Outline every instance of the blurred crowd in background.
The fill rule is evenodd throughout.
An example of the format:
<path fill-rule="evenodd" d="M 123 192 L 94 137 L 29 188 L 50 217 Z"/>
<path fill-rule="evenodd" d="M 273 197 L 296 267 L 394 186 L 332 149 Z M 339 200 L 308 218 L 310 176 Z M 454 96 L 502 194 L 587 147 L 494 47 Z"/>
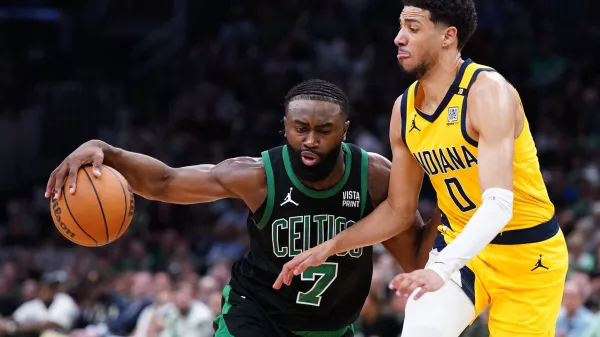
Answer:
<path fill-rule="evenodd" d="M 193 206 L 174 206 L 137 198 L 136 216 L 125 237 L 106 247 L 91 249 L 73 246 L 54 229 L 43 193 L 47 177 L 60 161 L 83 142 L 96 137 L 116 146 L 154 156 L 173 166 L 214 163 L 236 155 L 258 156 L 261 150 L 282 144 L 283 96 L 295 84 L 308 78 L 321 78 L 340 85 L 350 98 L 352 108 L 349 141 L 370 151 L 390 156 L 388 137 L 389 116 L 394 100 L 414 79 L 402 74 L 396 60 L 394 42 L 402 1 L 380 0 L 280 1 L 94 0 L 8 0 L 0 5 L 0 232 L 0 314 L 30 325 L 32 337 L 44 331 L 46 336 L 212 336 L 212 319 L 220 313 L 221 291 L 229 277 L 231 263 L 245 253 L 249 241 L 245 227 L 246 208 L 243 203 L 229 200 Z M 479 29 L 462 55 L 496 68 L 519 90 L 535 138 L 543 174 L 568 243 L 571 267 L 557 328 L 559 337 L 600 337 L 600 215 L 600 43 L 600 13 L 597 2 L 545 0 L 478 0 Z M 372 290 L 357 324 L 357 336 L 400 336 L 405 301 L 389 292 L 386 285 L 400 269 L 382 247 L 377 247 Z M 435 206 L 435 195 L 428 184 L 422 194 L 420 211 L 427 219 Z M 471 337 L 488 336 L 485 313 L 462 335 Z M 42 300 L 55 296 L 56 312 L 49 314 Z M 45 315 L 54 315 L 56 325 L 42 325 Z M 0 323 L 0 337 L 9 328 Z"/>

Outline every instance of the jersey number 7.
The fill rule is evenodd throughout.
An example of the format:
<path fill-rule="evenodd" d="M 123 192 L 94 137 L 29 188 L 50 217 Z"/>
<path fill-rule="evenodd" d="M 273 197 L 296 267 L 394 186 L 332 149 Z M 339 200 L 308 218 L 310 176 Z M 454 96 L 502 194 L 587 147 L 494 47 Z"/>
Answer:
<path fill-rule="evenodd" d="M 324 293 L 331 285 L 337 277 L 338 269 L 338 263 L 326 262 L 318 266 L 313 266 L 306 269 L 301 275 L 301 281 L 316 281 L 311 289 L 306 292 L 298 292 L 296 303 L 304 305 L 319 306 Z"/>

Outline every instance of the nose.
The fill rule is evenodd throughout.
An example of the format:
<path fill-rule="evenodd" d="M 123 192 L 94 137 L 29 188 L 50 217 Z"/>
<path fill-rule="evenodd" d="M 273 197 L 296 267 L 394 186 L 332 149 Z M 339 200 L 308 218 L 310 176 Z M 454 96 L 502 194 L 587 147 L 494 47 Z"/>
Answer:
<path fill-rule="evenodd" d="M 304 147 L 311 149 L 318 147 L 318 138 L 315 132 L 309 132 L 306 137 L 303 143 Z"/>
<path fill-rule="evenodd" d="M 394 39 L 394 44 L 399 47 L 404 46 L 406 46 L 408 42 L 406 35 L 402 29 L 400 29 Z"/>

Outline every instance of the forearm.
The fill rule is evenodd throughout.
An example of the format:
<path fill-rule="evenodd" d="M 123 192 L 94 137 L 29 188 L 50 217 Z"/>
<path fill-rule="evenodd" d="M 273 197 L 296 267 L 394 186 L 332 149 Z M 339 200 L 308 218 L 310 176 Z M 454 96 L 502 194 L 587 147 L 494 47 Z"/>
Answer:
<path fill-rule="evenodd" d="M 397 235 L 410 229 L 415 220 L 415 215 L 414 210 L 410 212 L 400 212 L 393 209 L 389 200 L 383 202 L 369 215 L 334 237 L 331 241 L 333 251 L 331 255 L 359 248 L 376 244 L 387 240 Z"/>
<path fill-rule="evenodd" d="M 154 158 L 142 154 L 126 151 L 100 141 L 96 141 L 102 149 L 104 154 L 104 163 L 109 166 L 115 169 L 124 176 L 136 194 L 148 199 L 156 199 L 165 191 L 161 191 L 167 184 L 164 183 L 169 179 L 169 173 L 170 167 L 164 163 Z"/>
<path fill-rule="evenodd" d="M 434 244 L 436 238 L 439 232 L 437 228 L 441 223 L 440 211 L 436 211 L 433 216 L 422 229 L 421 233 L 419 246 L 417 254 L 417 268 L 424 268 L 427 263 L 429 258 L 429 254 Z"/>
<path fill-rule="evenodd" d="M 483 202 L 469 221 L 463 230 L 440 254 L 434 263 L 428 268 L 433 270 L 446 281 L 450 278 L 450 275 L 464 266 L 491 242 L 494 238 L 506 225 L 512 219 L 513 192 L 504 189 L 496 188 L 491 188 L 484 192 L 482 198 Z"/>
<path fill-rule="evenodd" d="M 382 243 L 391 256 L 398 262 L 404 272 L 411 272 L 417 269 L 417 264 L 416 255 L 418 248 L 420 229 L 413 225 L 409 230 L 395 236 Z"/>
<path fill-rule="evenodd" d="M 424 223 L 419 213 L 417 211 L 413 225 L 407 230 L 393 237 L 382 243 L 386 249 L 399 264 L 404 272 L 411 272 L 419 268 L 418 265 L 417 253 L 419 249 Z"/>

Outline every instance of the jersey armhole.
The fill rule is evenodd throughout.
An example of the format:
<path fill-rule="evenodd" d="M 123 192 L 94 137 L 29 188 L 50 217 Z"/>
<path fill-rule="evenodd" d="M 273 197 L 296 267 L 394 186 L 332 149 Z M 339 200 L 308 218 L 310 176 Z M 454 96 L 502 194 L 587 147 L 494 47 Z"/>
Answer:
<path fill-rule="evenodd" d="M 361 180 L 360 213 L 360 218 L 364 217 L 364 213 L 368 197 L 368 181 L 369 173 L 368 175 L 369 169 L 369 157 L 367 152 L 363 149 L 361 149 Z"/>
<path fill-rule="evenodd" d="M 261 230 L 265 227 L 271 216 L 273 208 L 274 203 L 275 191 L 275 185 L 273 171 L 269 153 L 268 151 L 263 151 L 261 154 L 263 161 L 266 175 L 267 187 L 267 195 L 266 206 L 261 219 L 258 223 L 255 222 L 256 226 Z"/>
<path fill-rule="evenodd" d="M 406 122 L 407 116 L 407 99 L 410 87 L 405 90 L 405 91 L 402 96 L 400 107 L 401 129 L 401 136 L 404 143 L 406 144 L 406 126 L 407 120 Z"/>
<path fill-rule="evenodd" d="M 480 73 L 483 71 L 496 71 L 492 68 L 477 68 L 474 72 L 469 81 L 467 88 L 459 88 L 464 90 L 465 95 L 464 96 L 461 114 L 461 132 L 466 142 L 475 147 L 478 147 L 478 142 L 474 140 L 468 135 L 466 123 L 467 123 L 467 112 L 468 94 L 470 89 Z"/>

